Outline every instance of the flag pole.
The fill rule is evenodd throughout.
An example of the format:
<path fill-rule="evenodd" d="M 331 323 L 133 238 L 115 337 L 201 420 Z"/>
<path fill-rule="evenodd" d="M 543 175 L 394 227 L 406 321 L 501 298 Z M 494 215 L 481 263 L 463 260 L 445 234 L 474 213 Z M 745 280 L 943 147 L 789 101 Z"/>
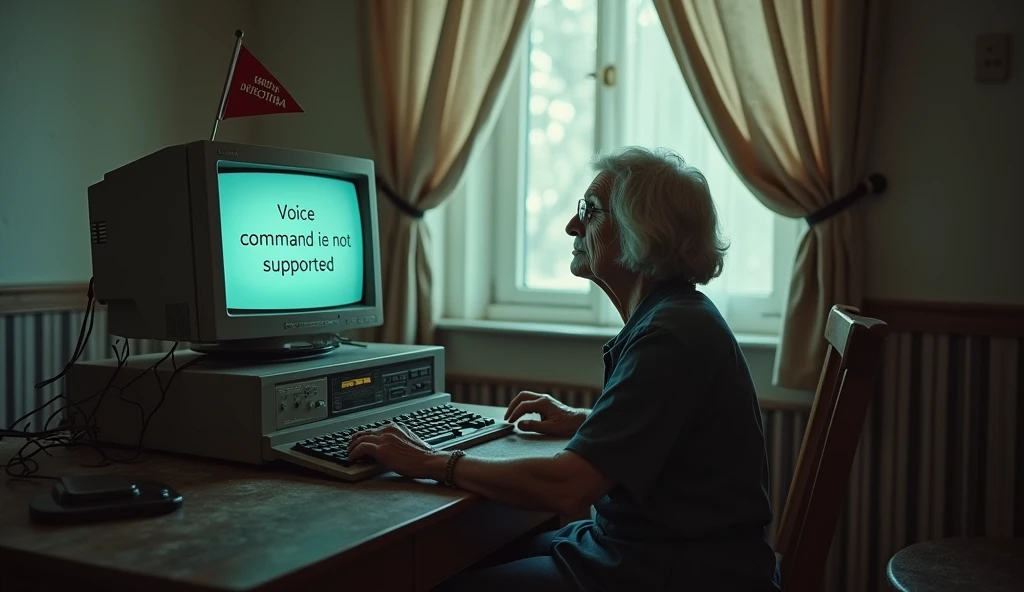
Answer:
<path fill-rule="evenodd" d="M 244 33 L 240 28 L 235 32 L 236 38 L 236 43 L 228 71 L 223 90 L 222 96 L 214 123 L 211 135 L 211 141 L 215 140 L 219 122 L 222 118 L 230 86 L 241 47 Z"/>

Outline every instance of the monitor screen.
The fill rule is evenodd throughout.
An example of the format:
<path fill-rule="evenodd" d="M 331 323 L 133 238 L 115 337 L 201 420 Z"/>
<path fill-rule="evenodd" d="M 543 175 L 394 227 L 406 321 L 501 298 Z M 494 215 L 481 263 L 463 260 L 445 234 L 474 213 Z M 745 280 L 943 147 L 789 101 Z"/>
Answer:
<path fill-rule="evenodd" d="M 352 182 L 329 176 L 294 172 L 244 169 L 218 171 L 218 179 L 226 306 L 228 315 L 239 315 L 278 312 L 314 311 L 361 303 L 364 298 L 364 258 L 363 227 L 356 188 Z"/>

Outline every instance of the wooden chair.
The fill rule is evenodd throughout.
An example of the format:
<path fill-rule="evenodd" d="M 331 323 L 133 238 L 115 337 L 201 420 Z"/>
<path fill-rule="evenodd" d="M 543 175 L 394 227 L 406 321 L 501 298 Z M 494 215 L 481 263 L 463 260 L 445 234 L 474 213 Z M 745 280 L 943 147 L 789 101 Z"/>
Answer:
<path fill-rule="evenodd" d="M 781 558 L 780 567 L 783 592 L 816 592 L 822 589 L 825 564 L 848 487 L 851 467 L 869 404 L 875 389 L 888 328 L 887 324 L 880 320 L 859 316 L 857 308 L 834 305 L 829 314 L 824 335 L 829 345 L 779 529 L 775 548 Z"/>

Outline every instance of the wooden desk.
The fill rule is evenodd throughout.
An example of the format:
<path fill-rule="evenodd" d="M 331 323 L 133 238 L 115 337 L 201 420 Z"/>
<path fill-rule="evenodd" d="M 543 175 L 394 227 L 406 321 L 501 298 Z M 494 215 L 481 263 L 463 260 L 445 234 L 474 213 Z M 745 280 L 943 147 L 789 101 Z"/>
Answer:
<path fill-rule="evenodd" d="M 106 590 L 160 591 L 167 590 L 340 590 L 362 585 L 373 590 L 426 590 L 508 542 L 540 526 L 558 526 L 553 514 L 517 510 L 429 481 L 409 481 L 392 474 L 353 484 L 332 480 L 290 465 L 249 466 L 154 454 L 142 463 L 94 468 L 80 466 L 98 460 L 95 451 L 55 449 L 55 459 L 39 454 L 40 474 L 55 476 L 114 472 L 168 484 L 184 496 L 184 508 L 172 514 L 148 519 L 77 526 L 43 527 L 29 522 L 28 503 L 33 496 L 51 491 L 53 480 L 12 480 L 4 474 L 0 492 L 0 590 L 61 589 L 60 585 L 88 583 Z M 565 440 L 520 433 L 471 448 L 471 455 L 494 457 L 552 454 L 564 448 Z M 6 439 L 0 446 L 0 462 L 6 463 L 20 444 Z M 468 406 L 478 412 L 500 417 L 505 409 Z"/>
<path fill-rule="evenodd" d="M 887 567 L 887 575 L 891 588 L 901 592 L 1018 592 L 1024 589 L 1024 538 L 996 538 L 978 537 L 974 538 L 951 538 L 920 542 L 902 549 L 892 557 Z"/>

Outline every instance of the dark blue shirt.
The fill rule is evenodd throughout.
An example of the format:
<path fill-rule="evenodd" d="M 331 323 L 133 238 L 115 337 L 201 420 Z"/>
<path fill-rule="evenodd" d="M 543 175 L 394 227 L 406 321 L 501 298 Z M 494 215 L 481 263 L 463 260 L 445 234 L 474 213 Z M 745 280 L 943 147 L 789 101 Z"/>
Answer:
<path fill-rule="evenodd" d="M 659 284 L 645 297 L 619 334 L 604 346 L 605 386 L 591 413 L 567 446 L 616 483 L 613 489 L 595 504 L 595 518 L 573 523 L 560 530 L 551 547 L 552 556 L 581 590 L 774 590 L 775 556 L 766 536 L 771 519 L 768 465 L 761 415 L 748 367 L 732 332 L 709 299 L 687 282 L 670 281 Z"/>

